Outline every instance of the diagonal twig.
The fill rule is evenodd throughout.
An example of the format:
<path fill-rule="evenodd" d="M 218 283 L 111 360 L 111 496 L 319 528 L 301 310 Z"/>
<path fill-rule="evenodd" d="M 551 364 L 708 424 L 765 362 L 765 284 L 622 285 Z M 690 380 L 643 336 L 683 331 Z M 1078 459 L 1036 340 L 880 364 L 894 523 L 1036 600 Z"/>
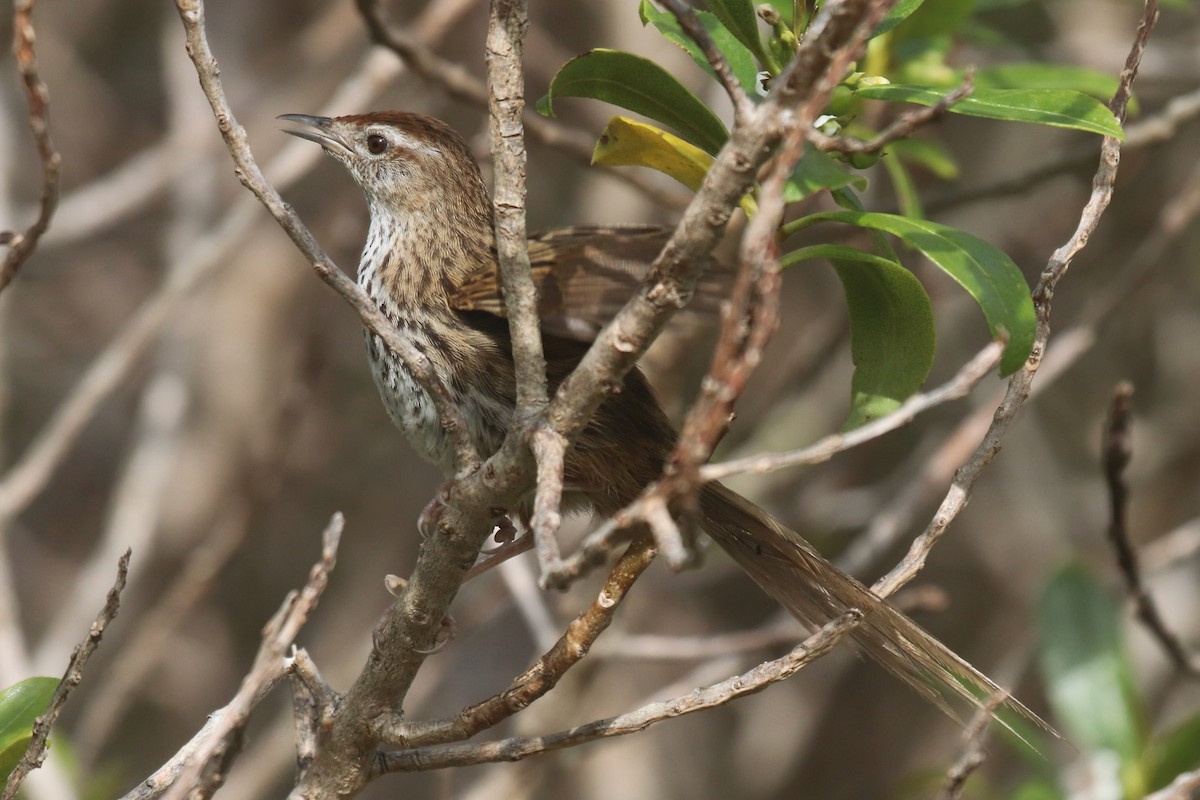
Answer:
<path fill-rule="evenodd" d="M 212 762 L 224 760 L 244 729 L 251 712 L 288 673 L 291 668 L 285 655 L 316 606 L 327 585 L 336 561 L 344 520 L 340 512 L 334 514 L 323 533 L 321 557 L 312 567 L 307 581 L 302 589 L 289 594 L 280 608 L 264 627 L 262 641 L 253 664 L 234 697 L 221 711 L 210 716 L 210 723 L 173 759 L 144 784 L 156 779 L 171 787 L 166 800 L 184 800 L 199 786 L 210 793 L 225 779 L 224 770 L 212 770 Z M 131 792 L 128 798 L 141 797 Z"/>
<path fill-rule="evenodd" d="M 1010 378 L 1006 392 L 983 439 L 969 459 L 956 472 L 950 487 L 930 522 L 922 533 L 914 539 L 904 559 L 871 587 L 882 596 L 889 595 L 908 582 L 921 570 L 930 551 L 965 506 L 981 474 L 999 451 L 1002 441 L 1015 418 L 1030 396 L 1032 382 L 1038 370 L 1050 336 L 1050 316 L 1054 291 L 1076 255 L 1085 247 L 1111 200 L 1121 151 L 1121 141 L 1112 137 L 1104 137 L 1101 146 L 1100 161 L 1094 177 L 1092 191 L 1083 209 L 1076 229 L 1067 242 L 1052 254 L 1033 292 L 1037 327 L 1031 354 L 1024 367 Z M 1119 121 L 1124 121 L 1129 97 L 1144 50 L 1158 18 L 1158 0 L 1146 0 L 1142 17 L 1110 108 Z"/>
<path fill-rule="evenodd" d="M 761 691 L 771 684 L 784 680 L 826 653 L 862 619 L 860 612 L 852 611 L 827 624 L 783 657 L 763 663 L 744 673 L 674 698 L 654 702 L 622 714 L 547 735 L 511 738 L 480 744 L 443 744 L 381 755 L 373 765 L 380 773 L 437 769 L 466 765 L 520 760 L 552 751 L 600 739 L 637 733 L 655 724 L 684 715 L 709 709 Z"/>
<path fill-rule="evenodd" d="M 105 604 L 90 627 L 87 637 L 74 650 L 64 677 L 57 687 L 47 711 L 37 718 L 32 739 L 23 756 L 8 778 L 1 800 L 11 800 L 30 771 L 41 766 L 47 752 L 47 741 L 51 728 L 59 715 L 69 695 L 81 683 L 83 668 L 99 644 L 103 633 L 118 613 L 121 594 L 125 586 L 131 553 L 127 550 L 118 560 L 116 581 L 108 593 Z"/>
<path fill-rule="evenodd" d="M 503 721 L 552 689 L 567 671 L 586 656 L 599 636 L 609 627 L 618 607 L 636 580 L 652 564 L 655 553 L 647 537 L 634 541 L 614 566 L 605 583 L 590 606 L 574 620 L 550 650 L 499 694 L 465 709 L 453 718 L 413 723 L 395 720 L 383 731 L 382 742 L 407 748 L 464 740 Z"/>
<path fill-rule="evenodd" d="M 1109 496 L 1111 516 L 1108 533 L 1126 589 L 1134 603 L 1137 617 L 1157 641 L 1179 671 L 1192 677 L 1200 677 L 1200 664 L 1191 656 L 1178 636 L 1170 630 L 1143 579 L 1136 550 L 1131 541 L 1128 527 L 1129 505 L 1129 488 L 1125 479 L 1125 470 L 1132 457 L 1132 409 L 1133 385 L 1123 381 L 1113 392 L 1108 420 L 1104 430 L 1102 447 L 1103 469 Z"/>
<path fill-rule="evenodd" d="M 744 87 L 739 84 L 727 60 L 700 21 L 693 7 L 681 0 L 662 0 L 663 4 L 676 18 L 683 29 L 701 50 L 734 107 L 734 115 L 735 125 L 743 122 L 751 111 L 752 107 Z"/>
<path fill-rule="evenodd" d="M 990 729 L 990 723 L 996 710 L 1003 706 L 1009 697 L 1006 692 L 998 692 L 988 699 L 986 703 L 976 712 L 967 728 L 963 732 L 963 749 L 958 759 L 947 769 L 943 782 L 942 789 L 938 796 L 938 800 L 958 800 L 962 797 L 966 781 L 983 763 L 986 757 L 985 747 Z"/>
<path fill-rule="evenodd" d="M 954 105 L 969 96 L 974 91 L 974 72 L 972 68 L 967 74 L 961 84 L 938 100 L 935 104 L 905 112 L 883 130 L 868 140 L 861 140 L 846 136 L 829 136 L 814 129 L 811 140 L 823 151 L 849 154 L 868 153 L 875 153 L 892 142 L 912 136 L 916 130 L 940 118 Z"/>
<path fill-rule="evenodd" d="M 39 74 L 35 49 L 36 38 L 32 20 L 32 13 L 36 0 L 14 0 L 14 43 L 13 50 L 27 95 L 29 124 L 35 140 L 42 169 L 42 190 L 38 214 L 31 226 L 23 232 L 0 231 L 0 244 L 10 248 L 0 266 L 0 293 L 9 284 L 25 261 L 32 255 L 41 236 L 49 227 L 58 203 L 61 166 L 61 156 L 54 146 L 50 134 L 48 114 L 49 110 L 49 97 L 47 88 Z"/>

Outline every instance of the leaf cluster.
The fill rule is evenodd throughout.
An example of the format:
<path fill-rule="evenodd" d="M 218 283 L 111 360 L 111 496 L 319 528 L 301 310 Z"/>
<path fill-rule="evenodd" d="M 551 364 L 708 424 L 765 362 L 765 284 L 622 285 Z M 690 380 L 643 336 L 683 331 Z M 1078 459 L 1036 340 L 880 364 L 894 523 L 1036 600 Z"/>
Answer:
<path fill-rule="evenodd" d="M 817 126 L 818 130 L 786 185 L 783 197 L 796 208 L 777 233 L 786 251 L 780 264 L 790 266 L 821 258 L 832 265 L 846 292 L 854 368 L 848 429 L 892 411 L 921 387 L 932 368 L 937 336 L 929 296 L 889 241 L 893 237 L 943 270 L 977 302 L 993 338 L 1005 342 L 1000 368 L 1002 376 L 1016 372 L 1028 357 L 1034 340 L 1035 318 L 1029 287 L 1020 269 L 1002 250 L 968 233 L 924 218 L 910 170 L 916 166 L 947 180 L 958 175 L 953 157 L 933 137 L 917 136 L 893 142 L 883 151 L 864 151 L 862 144 L 878 133 L 864 122 L 870 104 L 940 106 L 959 88 L 968 71 L 948 64 L 956 38 L 968 34 L 975 3 L 964 0 L 904 0 L 897 2 L 872 34 L 865 58 L 842 78 Z M 562 65 L 537 108 L 552 115 L 554 101 L 569 96 L 605 101 L 653 121 L 614 116 L 599 137 L 592 159 L 596 165 L 650 167 L 695 191 L 730 134 L 720 115 L 659 64 L 633 53 L 596 48 Z M 974 72 L 972 93 L 945 109 L 952 113 L 1003 121 L 1039 124 L 1121 138 L 1122 127 L 1098 97 L 1115 88 L 1115 78 L 1075 67 L 1017 63 Z M 774 2 L 756 10 L 750 0 L 710 0 L 697 17 L 749 101 L 758 103 L 793 55 L 814 15 L 804 2 Z M 789 236 L 823 221 L 855 226 L 870 232 L 870 250 L 831 244 L 788 247 Z M 640 18 L 682 49 L 715 80 L 714 66 L 674 15 L 642 0 Z M 862 171 L 881 163 L 890 177 L 901 214 L 866 211 L 861 200 L 868 183 Z M 807 211 L 822 194 L 831 198 L 843 211 Z M 843 152 L 815 145 L 832 137 L 857 144 Z M 756 213 L 755 189 L 740 202 L 747 216 Z"/>

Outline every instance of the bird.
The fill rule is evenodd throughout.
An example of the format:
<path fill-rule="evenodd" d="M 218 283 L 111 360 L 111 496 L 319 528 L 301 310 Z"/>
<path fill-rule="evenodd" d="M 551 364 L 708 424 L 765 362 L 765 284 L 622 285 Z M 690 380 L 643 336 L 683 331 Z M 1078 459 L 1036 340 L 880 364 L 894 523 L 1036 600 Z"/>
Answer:
<path fill-rule="evenodd" d="M 467 141 L 449 125 L 431 116 L 405 111 L 381 111 L 336 117 L 286 113 L 278 118 L 303 127 L 284 131 L 317 144 L 344 166 L 366 195 L 370 222 L 358 269 L 357 282 L 407 341 L 424 354 L 461 418 L 478 453 L 484 458 L 498 450 L 513 418 L 516 392 L 511 346 L 496 250 L 490 192 Z M 853 612 L 861 618 L 850 634 L 863 651 L 952 716 L 955 698 L 977 708 L 1002 689 L 899 610 L 829 562 L 811 544 L 754 503 L 716 481 L 699 489 L 700 526 L 765 592 L 811 629 Z M 536 288 L 548 386 L 553 393 L 579 362 L 599 330 L 619 310 L 671 233 L 655 226 L 571 227 L 530 237 L 528 248 Z M 603 516 L 613 516 L 661 474 L 678 435 L 642 372 L 635 366 L 604 400 L 565 457 L 564 478 L 576 505 Z M 457 473 L 456 452 L 427 391 L 377 335 L 365 331 L 371 374 L 390 417 L 419 455 L 438 467 L 448 479 Z M 1004 705 L 1040 723 L 1034 713 L 1011 696 Z"/>

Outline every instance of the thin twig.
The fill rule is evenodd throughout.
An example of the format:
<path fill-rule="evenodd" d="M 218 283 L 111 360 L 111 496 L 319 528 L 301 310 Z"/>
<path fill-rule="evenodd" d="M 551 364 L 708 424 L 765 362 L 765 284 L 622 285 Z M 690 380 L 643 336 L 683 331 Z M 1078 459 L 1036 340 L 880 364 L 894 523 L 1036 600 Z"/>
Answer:
<path fill-rule="evenodd" d="M 49 97 L 47 88 L 39 74 L 35 49 L 36 36 L 32 20 L 32 13 L 36 0 L 14 0 L 14 41 L 13 50 L 28 99 L 28 116 L 30 129 L 35 139 L 42 170 L 42 190 L 38 215 L 30 227 L 23 232 L 0 231 L 0 244 L 10 248 L 0 266 L 0 293 L 11 282 L 24 262 L 32 255 L 42 234 L 49 228 L 58 202 L 61 166 L 61 156 L 54 146 L 50 134 L 48 114 L 49 110 Z"/>
<path fill-rule="evenodd" d="M 1105 137 L 1102 142 L 1100 162 L 1093 181 L 1093 188 L 1075 231 L 1065 244 L 1052 254 L 1033 292 L 1037 328 L 1031 353 L 1024 367 L 1010 378 L 1007 390 L 982 441 L 969 460 L 957 470 L 951 486 L 927 527 L 912 543 L 904 559 L 873 585 L 872 590 L 881 596 L 888 596 L 909 581 L 922 569 L 930 551 L 965 506 L 976 483 L 984 470 L 999 451 L 1003 439 L 1016 416 L 1030 395 L 1032 381 L 1038 370 L 1049 339 L 1051 304 L 1055 288 L 1068 269 L 1073 258 L 1083 249 L 1111 200 L 1122 143 L 1113 137 Z M 1110 108 L 1118 120 L 1124 120 L 1128 99 L 1141 57 L 1158 17 L 1157 0 L 1146 0 L 1144 11 Z"/>
<path fill-rule="evenodd" d="M 967 728 L 963 732 L 963 750 L 959 757 L 947 770 L 938 800 L 959 800 L 962 796 L 966 781 L 983 763 L 986 757 L 985 747 L 994 713 L 1007 702 L 1008 695 L 1002 691 L 991 696 L 985 705 L 976 712 Z"/>
<path fill-rule="evenodd" d="M 974 69 L 969 70 L 961 84 L 938 100 L 934 105 L 919 108 L 903 113 L 882 131 L 867 141 L 844 136 L 828 136 L 815 129 L 812 134 L 812 142 L 822 151 L 852 154 L 877 152 L 892 142 L 912 136 L 918 129 L 942 117 L 950 108 L 970 95 L 974 89 Z"/>
<path fill-rule="evenodd" d="M 592 604 L 574 620 L 550 650 L 499 694 L 465 709 L 454 717 L 448 719 L 409 723 L 402 720 L 390 720 L 381 731 L 381 741 L 396 746 L 411 748 L 426 745 L 464 740 L 503 721 L 553 689 L 566 672 L 586 656 L 599 636 L 609 627 L 618 607 L 634 583 L 653 561 L 655 553 L 648 539 L 644 537 L 635 541 L 616 564 Z"/>
<path fill-rule="evenodd" d="M 864 444 L 910 423 L 919 415 L 944 403 L 964 397 L 991 371 L 998 362 L 1003 346 L 1001 342 L 991 342 L 965 363 L 950 380 L 931 390 L 911 396 L 895 410 L 849 432 L 829 435 L 809 446 L 798 450 L 771 454 L 762 454 L 704 466 L 699 472 L 704 480 L 720 480 L 736 474 L 768 472 L 787 467 L 822 463 L 836 454 Z"/>
<path fill-rule="evenodd" d="M 676 18 L 685 32 L 698 46 L 711 67 L 718 81 L 724 89 L 734 108 L 734 124 L 740 124 L 746 119 L 752 108 L 744 87 L 739 84 L 727 60 L 700 21 L 693 7 L 681 0 L 661 0 L 666 7 Z"/>
<path fill-rule="evenodd" d="M 861 615 L 855 611 L 842 616 L 824 626 L 785 656 L 759 665 L 745 673 L 667 700 L 654 702 L 629 712 L 547 735 L 511 738 L 482 744 L 442 744 L 394 753 L 380 754 L 374 765 L 381 773 L 417 771 L 495 762 L 522 760 L 532 756 L 605 738 L 637 733 L 659 722 L 723 705 L 733 700 L 759 692 L 774 683 L 784 680 L 826 653 L 859 621 Z"/>
<path fill-rule="evenodd" d="M 1179 671 L 1193 677 L 1200 677 L 1200 665 L 1188 652 L 1180 638 L 1171 631 L 1143 580 L 1136 550 L 1131 540 L 1128 525 L 1129 489 L 1125 479 L 1125 470 L 1132 457 L 1132 409 L 1133 385 L 1124 381 L 1114 390 L 1102 444 L 1103 470 L 1109 496 L 1111 516 L 1108 533 L 1127 592 L 1134 602 L 1137 617 L 1157 641 Z"/>
<path fill-rule="evenodd" d="M 231 702 L 223 708 L 218 721 L 210 727 L 206 726 L 207 736 L 187 751 L 170 783 L 171 789 L 166 795 L 167 800 L 182 800 L 198 787 L 210 792 L 225 780 L 224 770 L 211 770 L 212 761 L 222 757 L 244 728 L 252 711 L 290 670 L 285 655 L 318 602 L 329 581 L 329 576 L 335 565 L 344 520 L 340 512 L 334 514 L 322 535 L 321 559 L 311 568 L 308 580 L 302 589 L 290 593 L 279 610 L 264 627 L 262 641 L 251 668 Z"/>
<path fill-rule="evenodd" d="M 63 678 L 56 689 L 46 712 L 38 717 L 33 728 L 33 736 L 24 754 L 9 776 L 1 800 L 11 800 L 30 771 L 41 766 L 47 753 L 47 740 L 51 729 L 70 694 L 82 681 L 84 667 L 92 654 L 98 646 L 105 630 L 117 615 L 120 603 L 120 596 L 125 586 L 131 553 L 127 550 L 119 559 L 117 565 L 117 578 L 108 593 L 105 604 L 91 625 L 87 636 L 74 650 Z"/>

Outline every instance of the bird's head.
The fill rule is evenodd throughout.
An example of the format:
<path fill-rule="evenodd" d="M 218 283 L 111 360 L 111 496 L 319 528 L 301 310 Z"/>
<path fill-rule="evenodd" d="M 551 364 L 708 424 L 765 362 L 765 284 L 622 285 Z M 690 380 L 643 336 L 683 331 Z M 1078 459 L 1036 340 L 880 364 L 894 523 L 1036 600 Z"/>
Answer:
<path fill-rule="evenodd" d="M 457 132 L 441 121 L 421 114 L 390 111 L 332 118 L 300 114 L 285 114 L 278 118 L 306 126 L 288 133 L 320 144 L 325 151 L 343 163 L 364 191 L 374 211 L 385 209 L 398 213 L 442 210 L 452 218 L 463 211 L 482 212 L 490 216 L 490 201 L 477 164 L 466 142 Z"/>

